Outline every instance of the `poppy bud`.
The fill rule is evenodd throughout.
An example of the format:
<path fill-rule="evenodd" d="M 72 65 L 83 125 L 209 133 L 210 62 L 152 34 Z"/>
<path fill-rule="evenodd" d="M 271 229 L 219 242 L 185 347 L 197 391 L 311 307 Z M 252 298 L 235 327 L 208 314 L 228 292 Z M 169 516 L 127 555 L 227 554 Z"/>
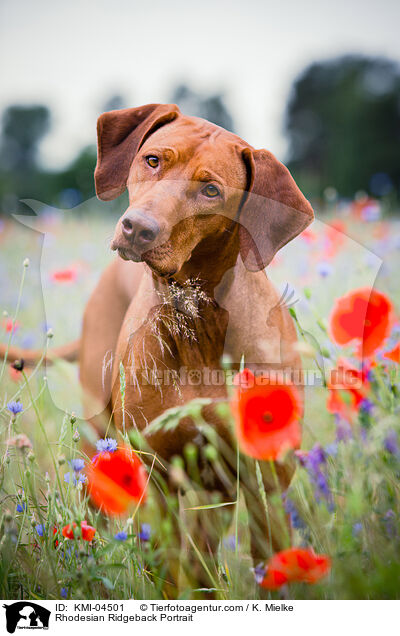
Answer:
<path fill-rule="evenodd" d="M 21 358 L 21 359 L 13 361 L 15 362 L 11 364 L 11 367 L 17 371 L 22 372 L 24 368 L 24 359 Z"/>

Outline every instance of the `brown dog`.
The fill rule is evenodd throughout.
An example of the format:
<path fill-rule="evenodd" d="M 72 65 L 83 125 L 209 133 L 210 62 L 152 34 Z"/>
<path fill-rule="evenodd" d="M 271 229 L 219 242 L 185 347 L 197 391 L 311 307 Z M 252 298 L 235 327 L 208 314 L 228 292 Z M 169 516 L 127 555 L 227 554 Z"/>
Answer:
<path fill-rule="evenodd" d="M 211 380 L 221 369 L 221 356 L 228 355 L 235 370 L 243 358 L 247 368 L 267 371 L 272 369 L 299 370 L 300 361 L 295 349 L 296 333 L 290 316 L 263 270 L 279 248 L 299 234 L 313 219 L 313 210 L 299 190 L 287 169 L 268 151 L 254 149 L 237 136 L 201 119 L 183 116 L 175 105 L 148 105 L 142 107 L 105 113 L 98 119 L 98 161 L 95 174 L 97 196 L 105 200 L 115 198 L 128 188 L 130 205 L 118 222 L 112 244 L 119 256 L 104 273 L 86 308 L 81 342 L 80 365 L 81 382 L 88 398 L 88 413 L 99 412 L 110 404 L 117 427 L 135 427 L 144 433 L 152 450 L 167 462 L 175 455 L 181 455 L 189 441 L 200 449 L 206 441 L 193 420 L 187 417 L 171 430 L 153 429 L 149 423 L 167 409 L 201 396 L 216 401 L 226 398 L 226 385 Z M 251 532 L 253 558 L 257 561 L 266 557 L 268 522 L 258 496 L 248 484 L 244 488 L 249 515 L 250 528 L 257 526 L 258 532 Z M 221 439 L 232 446 L 228 432 L 210 403 L 204 410 L 204 418 L 217 429 Z M 226 499 L 233 495 L 204 464 L 202 484 L 206 490 L 220 489 Z M 292 476 L 292 466 L 277 467 L 282 486 L 286 488 Z M 120 362 L 125 369 L 126 385 L 122 407 L 120 380 Z M 274 489 L 268 467 L 262 467 L 266 491 Z M 274 549 L 282 546 L 282 528 L 271 536 Z M 213 541 L 206 532 L 204 549 L 216 549 Z M 187 382 L 188 377 L 196 377 L 196 382 Z"/>
<path fill-rule="evenodd" d="M 297 187 L 287 169 L 265 150 L 256 151 L 238 137 L 204 120 L 182 116 L 175 105 L 150 105 L 142 108 L 104 113 L 98 121 L 98 162 L 95 175 L 97 195 L 105 200 L 116 197 L 127 187 L 129 194 L 129 206 L 117 225 L 111 247 L 125 260 L 113 263 L 105 273 L 87 308 L 84 324 L 82 358 L 82 382 L 105 404 L 112 386 L 112 409 L 117 427 L 133 426 L 144 432 L 152 449 L 165 460 L 182 453 L 189 441 L 200 448 L 205 441 L 191 418 L 184 418 L 175 428 L 153 430 L 149 423 L 167 409 L 201 396 L 215 400 L 227 398 L 224 384 L 210 382 L 213 372 L 220 371 L 222 354 L 228 354 L 236 370 L 243 356 L 246 366 L 252 369 L 300 369 L 300 361 L 294 346 L 296 339 L 294 326 L 286 308 L 280 305 L 277 293 L 262 270 L 270 262 L 277 250 L 301 232 L 313 219 L 312 209 Z M 244 488 L 250 520 L 252 549 L 256 562 L 267 555 L 267 520 L 254 489 L 254 480 Z M 203 465 L 202 486 L 209 490 L 220 489 L 228 500 L 233 494 Z M 103 390 L 99 371 L 106 349 L 114 352 L 113 373 Z M 221 439 L 229 444 L 229 433 L 211 407 L 205 407 L 204 418 L 217 429 Z M 292 475 L 292 465 L 278 468 L 283 489 L 287 487 Z M 123 409 L 119 379 L 120 361 L 125 368 L 126 384 Z M 282 547 L 282 527 L 271 535 L 274 549 Z M 269 470 L 263 467 L 264 484 L 268 492 L 273 489 Z M 182 371 L 196 375 L 196 383 L 182 382 Z M 206 547 L 216 543 L 202 527 Z M 100 324 L 93 324 L 99 320 L 98 301 L 106 314 Z M 171 373 L 177 382 L 165 382 L 166 372 Z"/>

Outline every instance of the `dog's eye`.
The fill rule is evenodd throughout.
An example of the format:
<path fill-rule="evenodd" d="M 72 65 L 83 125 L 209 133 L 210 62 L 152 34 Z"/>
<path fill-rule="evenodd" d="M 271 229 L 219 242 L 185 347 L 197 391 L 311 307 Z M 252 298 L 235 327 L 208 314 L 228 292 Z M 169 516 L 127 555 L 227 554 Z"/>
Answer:
<path fill-rule="evenodd" d="M 208 184 L 203 190 L 204 194 L 208 197 L 210 198 L 214 198 L 220 194 L 220 193 L 219 189 L 215 186 L 211 184 Z"/>
<path fill-rule="evenodd" d="M 147 163 L 150 167 L 154 168 L 158 167 L 159 163 L 159 159 L 155 156 L 151 155 L 146 157 L 145 158 Z"/>

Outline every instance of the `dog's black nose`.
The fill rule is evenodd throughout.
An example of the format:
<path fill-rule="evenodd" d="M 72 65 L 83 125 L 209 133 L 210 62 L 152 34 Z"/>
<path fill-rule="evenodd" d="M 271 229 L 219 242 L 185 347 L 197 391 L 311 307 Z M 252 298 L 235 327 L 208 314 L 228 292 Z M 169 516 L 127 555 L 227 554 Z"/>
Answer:
<path fill-rule="evenodd" d="M 132 245 L 142 250 L 150 247 L 160 232 L 160 227 L 156 221 L 138 210 L 131 210 L 126 214 L 122 220 L 122 232 L 126 240 L 128 240 Z"/>

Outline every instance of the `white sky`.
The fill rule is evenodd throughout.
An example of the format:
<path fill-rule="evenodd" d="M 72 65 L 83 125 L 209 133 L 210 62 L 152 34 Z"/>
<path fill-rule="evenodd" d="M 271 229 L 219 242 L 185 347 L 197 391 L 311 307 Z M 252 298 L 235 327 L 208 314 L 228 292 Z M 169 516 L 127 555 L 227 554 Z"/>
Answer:
<path fill-rule="evenodd" d="M 400 3 L 396 0 L 263 0 L 80 0 L 0 0 L 0 44 L 1 110 L 10 103 L 47 103 L 53 110 L 53 130 L 43 144 L 42 153 L 47 164 L 56 167 L 70 159 L 80 147 L 95 140 L 95 122 L 100 106 L 112 93 L 119 92 L 127 96 L 130 105 L 166 101 L 172 85 L 183 80 L 196 89 L 224 91 L 239 134 L 255 147 L 266 147 L 283 159 L 286 147 L 282 131 L 284 110 L 293 79 L 310 62 L 345 53 L 362 53 L 387 56 L 400 61 L 400 42 L 399 31 Z"/>

